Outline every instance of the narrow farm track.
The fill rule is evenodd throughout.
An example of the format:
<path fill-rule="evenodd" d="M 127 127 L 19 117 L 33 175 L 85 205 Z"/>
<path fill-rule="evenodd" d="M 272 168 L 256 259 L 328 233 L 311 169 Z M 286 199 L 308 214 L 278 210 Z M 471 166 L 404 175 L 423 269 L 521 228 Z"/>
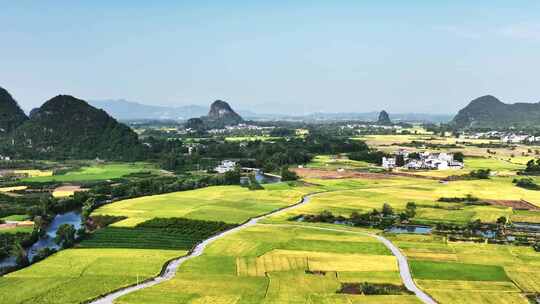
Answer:
<path fill-rule="evenodd" d="M 437 304 L 437 302 L 432 298 L 424 292 L 415 284 L 411 274 L 407 259 L 395 245 L 389 240 L 382 236 L 368 233 L 346 230 L 330 228 L 301 225 L 275 224 L 270 225 L 273 226 L 298 227 L 309 229 L 313 229 L 329 231 L 341 232 L 345 233 L 358 234 L 368 236 L 375 238 L 386 246 L 392 253 L 397 258 L 399 267 L 400 275 L 404 284 L 407 289 L 415 294 L 423 303 L 428 304 Z"/>
<path fill-rule="evenodd" d="M 175 276 L 179 266 L 188 260 L 200 256 L 208 245 L 217 240 L 237 231 L 254 226 L 261 220 L 271 216 L 297 208 L 310 202 L 312 196 L 327 192 L 323 191 L 303 196 L 300 202 L 251 219 L 244 223 L 234 228 L 221 233 L 207 239 L 198 244 L 189 254 L 176 259 L 169 262 L 160 275 L 152 279 L 139 284 L 120 289 L 91 301 L 90 304 L 111 304 L 118 298 L 136 291 L 150 287 L 171 279 Z M 273 225 L 276 226 L 292 226 L 308 228 L 352 233 L 368 235 L 376 238 L 384 244 L 397 257 L 399 266 L 400 274 L 406 288 L 411 291 L 425 304 L 437 304 L 433 299 L 418 288 L 412 279 L 407 260 L 397 247 L 384 237 L 372 234 L 344 230 L 328 228 L 298 225 Z"/>

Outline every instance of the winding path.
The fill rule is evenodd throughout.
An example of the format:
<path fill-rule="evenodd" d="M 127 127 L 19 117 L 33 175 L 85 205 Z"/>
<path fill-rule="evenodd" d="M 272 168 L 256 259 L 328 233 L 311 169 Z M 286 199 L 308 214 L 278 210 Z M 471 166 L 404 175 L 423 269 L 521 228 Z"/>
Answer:
<path fill-rule="evenodd" d="M 317 192 L 302 197 L 301 201 L 297 203 L 268 213 L 251 219 L 244 223 L 234 228 L 221 233 L 207 239 L 198 244 L 189 254 L 170 261 L 160 275 L 154 278 L 139 284 L 117 290 L 113 292 L 89 302 L 91 304 L 112 304 L 118 298 L 127 294 L 150 287 L 173 278 L 181 264 L 190 259 L 200 256 L 208 245 L 218 239 L 235 232 L 255 225 L 262 219 L 297 208 L 308 203 L 312 196 L 325 192 Z M 384 244 L 397 257 L 401 277 L 407 289 L 411 291 L 425 304 L 437 304 L 434 300 L 418 288 L 412 279 L 406 257 L 400 251 L 400 250 L 387 239 L 381 236 L 366 233 L 343 230 L 319 227 L 294 225 L 274 225 L 277 226 L 292 226 L 325 230 L 345 232 L 368 235 L 376 238 Z"/>

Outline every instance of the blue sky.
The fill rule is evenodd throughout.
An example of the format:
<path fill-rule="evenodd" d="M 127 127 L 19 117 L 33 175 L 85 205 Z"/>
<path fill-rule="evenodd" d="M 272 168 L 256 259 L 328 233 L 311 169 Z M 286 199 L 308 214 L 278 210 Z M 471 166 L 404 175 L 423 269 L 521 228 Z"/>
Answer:
<path fill-rule="evenodd" d="M 461 1 L 279 1 L 30 1 L 4 1 L 0 13 L 0 86 L 8 89 L 24 108 L 35 107 L 57 94 L 70 94 L 85 99 L 123 98 L 146 103 L 166 105 L 207 104 L 216 99 L 228 100 L 234 107 L 261 112 L 298 113 L 316 112 L 362 112 L 386 109 L 391 112 L 453 113 L 476 97 L 491 93 L 506 102 L 540 102 L 540 1 Z"/>

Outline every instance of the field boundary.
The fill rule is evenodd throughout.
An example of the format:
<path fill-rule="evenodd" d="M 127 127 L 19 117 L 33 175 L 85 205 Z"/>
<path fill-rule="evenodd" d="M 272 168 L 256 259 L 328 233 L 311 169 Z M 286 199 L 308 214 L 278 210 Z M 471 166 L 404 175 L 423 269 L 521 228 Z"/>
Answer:
<path fill-rule="evenodd" d="M 259 225 L 271 226 L 294 227 L 312 229 L 331 231 L 363 235 L 372 237 L 376 239 L 388 248 L 397 259 L 400 275 L 404 284 L 407 289 L 415 294 L 419 300 L 426 304 L 437 304 L 437 302 L 429 295 L 420 289 L 413 280 L 407 258 L 401 252 L 398 247 L 393 244 L 390 240 L 380 235 L 365 232 L 349 230 L 345 230 L 332 228 L 304 225 L 282 224 L 261 224 Z"/>
<path fill-rule="evenodd" d="M 80 303 L 86 304 L 88 303 L 95 304 L 112 304 L 114 300 L 121 296 L 126 295 L 135 291 L 147 288 L 171 279 L 175 276 L 178 268 L 184 261 L 198 256 L 202 254 L 206 246 L 215 240 L 236 231 L 255 225 L 260 220 L 283 211 L 295 208 L 301 205 L 308 203 L 312 196 L 328 192 L 343 191 L 341 190 L 323 190 L 302 195 L 299 201 L 291 205 L 288 205 L 248 219 L 234 228 L 221 232 L 206 239 L 198 243 L 186 254 L 169 260 L 164 263 L 160 272 L 157 276 L 149 278 L 141 282 L 124 286 L 107 293 L 102 294 L 89 300 L 84 301 Z"/>

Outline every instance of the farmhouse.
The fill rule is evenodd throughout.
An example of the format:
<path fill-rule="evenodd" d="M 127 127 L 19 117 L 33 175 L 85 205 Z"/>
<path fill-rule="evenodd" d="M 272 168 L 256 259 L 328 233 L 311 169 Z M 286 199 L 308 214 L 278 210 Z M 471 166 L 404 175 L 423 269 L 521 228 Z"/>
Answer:
<path fill-rule="evenodd" d="M 8 156 L 0 155 L 0 160 L 7 161 L 11 160 L 12 159 Z"/>
<path fill-rule="evenodd" d="M 229 160 L 223 160 L 220 165 L 216 166 L 214 170 L 219 173 L 224 173 L 235 170 L 236 162 Z"/>

